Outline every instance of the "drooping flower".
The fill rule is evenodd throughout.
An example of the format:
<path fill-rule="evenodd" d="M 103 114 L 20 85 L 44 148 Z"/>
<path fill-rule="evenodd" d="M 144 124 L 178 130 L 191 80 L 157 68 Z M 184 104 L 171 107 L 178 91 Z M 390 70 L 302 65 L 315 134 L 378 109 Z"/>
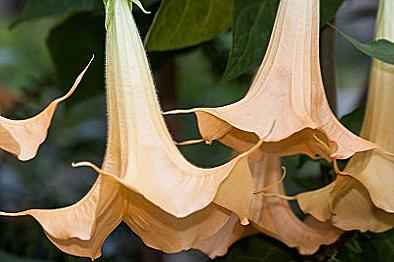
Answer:
<path fill-rule="evenodd" d="M 75 255 L 96 258 L 100 256 L 102 243 L 121 221 L 125 221 L 130 228 L 139 235 L 147 245 L 171 253 L 193 248 L 198 248 L 212 257 L 224 254 L 229 246 L 241 237 L 257 232 L 253 227 L 246 227 L 239 224 L 244 217 L 253 219 L 259 229 L 294 247 L 306 247 L 305 252 L 311 252 L 319 246 L 332 241 L 335 237 L 331 231 L 294 222 L 296 218 L 288 213 L 290 209 L 288 205 L 269 198 L 263 198 L 253 194 L 255 187 L 268 186 L 273 190 L 282 188 L 280 184 L 268 185 L 272 181 L 276 181 L 280 172 L 270 175 L 261 176 L 259 168 L 254 168 L 253 177 L 256 181 L 254 187 L 245 153 L 235 158 L 232 170 L 227 166 L 231 173 L 221 183 L 213 203 L 183 218 L 178 218 L 169 212 L 164 211 L 164 206 L 149 200 L 150 195 L 145 196 L 138 183 L 142 183 L 145 188 L 151 186 L 164 201 L 181 190 L 191 190 L 204 200 L 204 192 L 211 190 L 209 185 L 204 187 L 204 180 L 196 184 L 192 181 L 181 180 L 174 188 L 159 189 L 160 186 L 166 187 L 177 173 L 173 167 L 186 162 L 179 157 L 179 152 L 175 150 L 163 123 L 153 89 L 153 85 L 144 51 L 131 15 L 127 0 L 110 0 L 114 8 L 112 17 L 113 21 L 108 23 L 107 52 L 107 87 L 109 122 L 109 135 L 106 155 L 101 173 L 92 189 L 82 200 L 72 206 L 51 210 L 30 210 L 12 214 L 6 213 L 0 214 L 14 216 L 31 215 L 42 225 L 47 236 L 55 245 L 65 252 Z M 271 226 L 283 224 L 294 229 L 298 236 Z M 162 176 L 151 177 L 147 176 L 138 178 L 138 171 L 148 173 L 153 169 Z M 193 205 L 194 196 L 186 198 L 183 193 L 177 195 L 181 204 L 183 200 Z M 188 163 L 188 170 L 195 179 L 200 179 L 193 166 Z M 306 236 L 307 243 L 302 243 L 300 236 Z M 258 208 L 264 208 L 266 212 L 262 213 Z M 214 179 L 209 173 L 204 176 Z M 261 200 L 270 203 L 261 205 Z M 259 166 L 267 163 L 259 162 Z M 181 213 L 186 211 L 178 209 Z"/>
<path fill-rule="evenodd" d="M 250 207 L 250 215 L 249 219 L 251 224 L 247 226 L 240 225 L 237 217 L 233 214 L 230 220 L 215 234 L 209 238 L 195 243 L 194 248 L 198 249 L 211 256 L 224 255 L 227 251 L 229 246 L 236 241 L 244 237 L 258 233 L 263 233 L 272 237 L 282 242 L 290 247 L 297 248 L 300 253 L 306 255 L 310 255 L 316 252 L 321 245 L 329 245 L 336 241 L 342 232 L 328 223 L 321 222 L 308 215 L 304 221 L 299 220 L 294 214 L 287 201 L 287 200 L 268 195 L 284 195 L 284 190 L 281 176 L 280 159 L 276 156 L 266 156 L 263 160 L 250 163 L 252 171 L 254 183 L 256 191 L 261 191 L 262 187 L 266 194 L 255 194 Z"/>
<path fill-rule="evenodd" d="M 16 213 L 0 213 L 0 215 L 13 216 L 31 215 L 40 223 L 49 240 L 65 253 L 95 259 L 101 256 L 101 249 L 104 242 L 111 232 L 123 221 L 142 239 L 145 244 L 153 248 L 169 253 L 175 253 L 193 248 L 196 243 L 201 243 L 215 234 L 234 218 L 229 211 L 213 203 L 207 207 L 184 218 L 178 218 L 164 211 L 147 200 L 143 196 L 128 189 L 109 177 L 100 176 L 86 196 L 76 204 L 63 208 L 48 210 L 33 209 Z M 211 257 L 216 257 L 216 252 L 212 249 Z M 239 224 L 239 218 L 235 219 Z"/>
<path fill-rule="evenodd" d="M 148 200 L 170 214 L 178 218 L 185 217 L 209 205 L 212 201 L 235 212 L 243 222 L 247 224 L 248 209 L 253 190 L 252 180 L 248 167 L 247 155 L 251 152 L 245 152 L 224 165 L 209 169 L 195 167 L 184 158 L 174 143 L 162 117 L 148 61 L 136 26 L 130 10 L 129 0 L 108 0 L 107 5 L 109 14 L 107 24 L 106 60 L 107 66 L 107 97 L 109 121 L 109 132 L 106 156 L 102 170 L 87 162 L 77 164 L 91 166 L 101 175 L 110 177 L 129 189 L 142 195 Z M 239 182 L 236 189 L 226 186 L 235 180 Z M 237 196 L 233 195 L 234 190 L 238 192 Z M 117 169 L 111 168 L 116 164 Z"/>
<path fill-rule="evenodd" d="M 336 226 L 345 230 L 353 230 L 381 232 L 394 227 L 394 158 L 377 150 L 357 153 L 349 162 L 344 171 L 333 183 L 319 190 L 305 193 L 298 196 L 298 202 L 304 211 L 323 221 L 330 221 Z M 374 142 L 388 151 L 394 151 L 394 119 L 391 114 L 394 109 L 394 66 L 373 59 L 372 65 L 368 99 L 365 118 L 361 132 L 361 136 Z M 377 18 L 376 39 L 394 40 L 394 2 L 390 0 L 380 0 L 380 4 Z"/>
<path fill-rule="evenodd" d="M 199 130 L 203 139 L 208 143 L 217 140 L 233 148 L 238 152 L 243 152 L 250 148 L 262 139 L 264 142 L 258 152 L 275 154 L 281 156 L 304 153 L 313 158 L 322 157 L 330 161 L 334 159 L 345 159 L 360 151 L 364 151 L 377 147 L 375 144 L 358 137 L 343 127 L 330 110 L 324 91 L 319 64 L 319 0 L 281 0 L 272 35 L 266 55 L 249 91 L 244 98 L 236 103 L 216 108 L 198 108 L 187 110 L 176 110 L 165 113 L 172 114 L 194 112 L 197 116 Z M 276 126 L 271 130 L 274 122 Z"/>
<path fill-rule="evenodd" d="M 4 117 L 0 116 L 0 148 L 8 152 L 17 156 L 19 160 L 26 161 L 34 158 L 37 153 L 39 146 L 45 141 L 50 124 L 54 114 L 60 102 L 64 101 L 73 94 L 90 64 L 90 61 L 89 63 L 79 76 L 76 79 L 72 87 L 65 95 L 54 100 L 42 111 L 38 114 L 28 119 L 20 120 L 11 120 Z"/>
<path fill-rule="evenodd" d="M 197 241 L 209 238 L 220 230 L 232 217 L 231 210 L 242 224 L 248 224 L 250 202 L 253 197 L 253 183 L 248 164 L 248 154 L 254 150 L 239 155 L 226 164 L 212 169 L 197 168 L 185 160 L 174 144 L 163 120 L 155 92 L 153 81 L 144 49 L 131 13 L 131 5 L 129 0 L 107 0 L 107 33 L 106 56 L 107 98 L 109 130 L 106 154 L 102 170 L 87 162 L 76 164 L 90 166 L 97 170 L 100 175 L 89 193 L 75 205 L 53 210 L 29 210 L 17 213 L 0 213 L 12 216 L 31 215 L 40 223 L 49 239 L 60 249 L 70 254 L 95 258 L 101 256 L 101 246 L 107 237 L 121 221 L 125 221 L 133 231 L 137 233 L 147 245 L 171 253 L 192 248 Z M 255 149 L 261 144 L 257 143 Z"/>
<path fill-rule="evenodd" d="M 256 190 L 266 188 L 266 194 L 255 194 L 252 203 L 250 214 L 250 220 L 252 225 L 258 230 L 281 241 L 290 247 L 296 247 L 301 254 L 308 255 L 315 253 L 322 244 L 328 245 L 334 243 L 338 238 L 342 232 L 329 224 L 318 221 L 312 217 L 307 216 L 303 222 L 297 218 L 290 207 L 287 200 L 276 197 L 268 196 L 271 195 L 285 195 L 283 183 L 274 183 L 280 181 L 281 173 L 280 162 L 280 158 L 274 155 L 264 157 L 261 162 L 251 163 L 253 174 L 254 182 Z"/>

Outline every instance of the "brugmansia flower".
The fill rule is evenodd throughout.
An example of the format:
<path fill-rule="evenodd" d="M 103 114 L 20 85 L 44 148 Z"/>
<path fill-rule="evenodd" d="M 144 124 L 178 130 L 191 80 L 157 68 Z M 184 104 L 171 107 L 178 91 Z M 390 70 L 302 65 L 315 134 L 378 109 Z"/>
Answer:
<path fill-rule="evenodd" d="M 336 226 L 345 230 L 355 230 L 380 232 L 392 228 L 394 224 L 394 158 L 376 150 L 372 150 L 357 154 L 350 160 L 343 173 L 331 184 L 319 190 L 305 193 L 298 196 L 298 202 L 304 211 L 311 214 L 320 220 L 325 221 L 329 220 Z M 361 136 L 374 142 L 388 151 L 394 151 L 394 119 L 391 113 L 394 109 L 394 66 L 373 59 L 365 120 L 361 132 Z M 380 4 L 377 21 L 376 38 L 394 41 L 394 2 L 390 0 L 380 0 Z"/>
<path fill-rule="evenodd" d="M 24 120 L 11 120 L 4 117 L 0 116 L 0 148 L 8 152 L 17 156 L 19 160 L 25 161 L 34 158 L 38 150 L 39 146 L 43 143 L 46 138 L 49 127 L 55 111 L 59 103 L 65 100 L 71 96 L 80 82 L 90 63 L 89 64 L 76 79 L 72 87 L 65 95 L 54 100 L 41 112 L 35 116 Z"/>
<path fill-rule="evenodd" d="M 255 189 L 265 188 L 268 193 L 281 193 L 283 189 L 279 181 L 280 171 L 278 158 L 253 163 L 253 178 L 249 171 L 249 165 L 246 153 L 239 155 L 227 164 L 218 168 L 210 169 L 199 169 L 186 162 L 175 147 L 162 119 L 145 53 L 130 11 L 128 0 L 110 0 L 112 15 L 108 16 L 107 55 L 107 89 L 109 120 L 109 134 L 107 151 L 102 170 L 87 162 L 78 165 L 91 165 L 101 174 L 88 194 L 76 204 L 68 207 L 51 210 L 29 210 L 17 213 L 0 213 L 13 216 L 31 215 L 40 223 L 49 239 L 63 251 L 75 255 L 95 258 L 99 257 L 102 244 L 107 237 L 121 221 L 125 221 L 130 228 L 139 235 L 147 245 L 168 252 L 177 252 L 192 248 L 200 249 L 212 257 L 224 254 L 232 243 L 242 237 L 261 231 L 270 235 L 293 247 L 298 247 L 301 253 L 312 253 L 322 244 L 332 243 L 339 235 L 338 231 L 320 222 L 309 222 L 301 223 L 292 213 L 287 203 L 281 200 L 254 194 Z M 245 225 L 250 218 L 254 225 L 248 227 L 240 225 L 240 219 Z M 257 142 L 255 149 L 262 144 Z"/>
<path fill-rule="evenodd" d="M 270 236 L 284 243 L 290 247 L 296 247 L 301 254 L 309 255 L 315 253 L 322 244 L 329 245 L 336 241 L 342 232 L 329 224 L 320 222 L 309 215 L 304 221 L 300 221 L 294 214 L 287 201 L 283 199 L 267 196 L 270 194 L 285 194 L 281 180 L 280 158 L 276 156 L 267 156 L 262 160 L 250 163 L 252 171 L 254 183 L 256 190 L 265 188 L 266 194 L 255 194 L 250 207 L 250 220 L 251 224 L 247 226 L 240 225 L 237 217 L 233 213 L 225 225 L 215 234 L 209 238 L 199 241 L 194 244 L 194 248 L 198 249 L 212 257 L 226 254 L 229 246 L 241 238 L 261 232 Z"/>
<path fill-rule="evenodd" d="M 207 207 L 184 218 L 177 218 L 167 213 L 147 200 L 143 196 L 128 189 L 109 177 L 99 176 L 93 187 L 84 198 L 74 205 L 63 208 L 48 210 L 33 209 L 17 213 L 0 213 L 7 216 L 16 216 L 31 215 L 40 223 L 49 240 L 64 252 L 73 255 L 87 257 L 95 259 L 101 256 L 101 248 L 108 235 L 123 221 L 149 246 L 170 253 L 175 253 L 195 247 L 204 250 L 200 245 L 215 235 L 230 221 L 234 221 L 236 215 L 213 203 Z M 215 257 L 221 250 L 218 246 L 218 251 L 211 250 L 210 256 Z M 106 166 L 107 170 L 113 167 Z M 239 224 L 239 218 L 235 219 Z"/>
<path fill-rule="evenodd" d="M 130 190 L 140 194 L 163 210 L 179 218 L 187 216 L 209 205 L 212 201 L 235 212 L 247 224 L 248 208 L 253 192 L 252 178 L 249 171 L 247 156 L 250 152 L 243 153 L 226 164 L 212 169 L 206 169 L 195 167 L 184 158 L 174 143 L 163 119 L 157 98 L 153 81 L 144 49 L 131 13 L 128 0 L 109 0 L 106 5 L 114 8 L 107 11 L 113 14 L 108 17 L 107 44 L 106 48 L 107 78 L 107 94 L 109 121 L 109 136 L 106 156 L 102 170 L 89 163 L 83 163 L 77 164 L 91 166 L 102 175 L 111 178 Z M 233 183 L 236 182 L 236 188 L 232 188 Z M 237 192 L 237 197 L 232 193 Z"/>
<path fill-rule="evenodd" d="M 194 248 L 198 249 L 211 256 L 224 255 L 231 244 L 244 237 L 262 232 L 282 242 L 288 246 L 297 248 L 301 254 L 308 255 L 315 253 L 322 244 L 329 245 L 336 241 L 342 232 L 329 224 L 321 222 L 308 215 L 304 221 L 300 221 L 294 214 L 287 201 L 287 200 L 272 196 L 280 195 L 284 195 L 284 190 L 281 177 L 280 159 L 276 156 L 268 156 L 258 161 L 250 163 L 252 171 L 254 183 L 256 190 L 250 209 L 250 220 L 251 224 L 247 226 L 240 225 L 234 213 L 222 229 L 208 239 L 196 242 Z M 259 194 L 262 188 L 265 194 Z"/>
<path fill-rule="evenodd" d="M 249 171 L 247 155 L 252 151 L 241 154 L 223 166 L 210 169 L 197 168 L 186 161 L 175 146 L 163 120 L 155 92 L 153 81 L 144 49 L 131 13 L 130 0 L 107 0 L 107 24 L 106 65 L 109 129 L 107 149 L 102 170 L 89 163 L 81 163 L 77 166 L 88 165 L 96 169 L 100 174 L 96 182 L 88 194 L 76 204 L 68 207 L 51 210 L 30 210 L 12 214 L 6 213 L 0 214 L 14 216 L 31 215 L 40 223 L 49 239 L 63 251 L 75 255 L 95 258 L 99 257 L 102 244 L 107 237 L 121 221 L 125 221 L 133 231 L 137 233 L 147 245 L 168 252 L 176 252 L 192 248 L 197 241 L 207 239 L 218 232 L 233 216 L 228 210 L 236 214 L 243 225 L 248 223 L 249 209 L 254 191 L 252 177 Z M 256 149 L 261 142 L 256 144 Z"/>
<path fill-rule="evenodd" d="M 268 49 L 261 66 L 255 78 L 249 91 L 244 98 L 233 104 L 217 108 L 198 108 L 187 110 L 176 110 L 165 113 L 170 114 L 194 112 L 197 116 L 199 129 L 203 139 L 208 143 L 217 140 L 233 148 L 239 152 L 243 152 L 263 139 L 260 153 L 271 153 L 281 156 L 304 153 L 313 158 L 323 157 L 328 160 L 348 158 L 356 152 L 368 150 L 376 147 L 376 145 L 358 137 L 344 128 L 330 110 L 325 94 L 320 71 L 319 58 L 319 0 L 281 0 Z M 276 126 L 271 130 L 274 122 Z"/>
<path fill-rule="evenodd" d="M 322 244 L 328 245 L 334 243 L 338 238 L 342 232 L 329 224 L 320 222 L 308 215 L 304 221 L 300 221 L 294 214 L 289 205 L 287 200 L 276 197 L 275 196 L 285 194 L 281 178 L 280 158 L 275 155 L 266 156 L 261 162 L 250 163 L 253 173 L 254 182 L 256 190 L 266 187 L 265 194 L 255 194 L 252 201 L 250 221 L 253 227 L 266 234 L 281 241 L 290 247 L 296 247 L 301 254 L 308 255 L 315 253 Z M 274 196 L 269 196 L 271 194 Z"/>

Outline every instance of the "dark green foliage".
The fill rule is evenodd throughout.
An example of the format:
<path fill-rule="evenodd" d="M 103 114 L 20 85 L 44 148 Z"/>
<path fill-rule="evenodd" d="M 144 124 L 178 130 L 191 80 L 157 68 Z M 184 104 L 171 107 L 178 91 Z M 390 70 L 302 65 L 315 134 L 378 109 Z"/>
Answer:
<path fill-rule="evenodd" d="M 346 261 L 363 262 L 373 261 L 380 262 L 389 262 L 393 261 L 394 257 L 394 230 L 389 231 L 384 233 L 375 234 L 369 233 L 363 234 L 355 232 L 351 237 L 346 238 L 346 240 L 341 247 L 337 249 L 335 256 L 335 261 L 339 261 L 348 262 Z"/>
<path fill-rule="evenodd" d="M 94 54 L 95 58 L 86 74 L 75 95 L 67 104 L 69 105 L 96 95 L 104 93 L 104 54 L 105 38 L 104 17 L 93 13 L 83 12 L 71 16 L 65 21 L 51 31 L 48 38 L 47 43 L 49 49 L 56 68 L 59 84 L 63 90 L 68 90 L 73 83 L 76 77 L 87 64 L 90 59 Z"/>
<path fill-rule="evenodd" d="M 212 39 L 229 28 L 232 20 L 233 0 L 164 0 L 156 16 L 146 40 L 146 46 L 149 51 L 165 51 L 187 47 L 201 43 Z"/>
<path fill-rule="evenodd" d="M 380 60 L 387 63 L 392 64 L 394 64 L 394 43 L 391 42 L 384 39 L 375 40 L 368 43 L 362 43 L 351 37 L 347 35 L 339 29 L 336 26 L 335 28 L 340 35 L 347 41 L 357 49 L 366 55 Z"/>
<path fill-rule="evenodd" d="M 42 0 L 28 0 L 25 5 L 22 13 L 13 24 L 14 25 L 34 19 L 44 18 L 52 16 L 65 15 L 69 15 L 77 12 L 88 11 L 97 11 L 102 10 L 102 2 L 98 0 L 83 0 L 79 1 L 71 0 L 54 0 L 46 1 L 44 5 Z"/>
<path fill-rule="evenodd" d="M 263 235 L 259 235 L 257 236 L 249 237 L 235 244 L 231 249 L 226 256 L 210 261 L 227 262 L 269 262 L 273 261 L 278 262 L 284 262 L 295 261 L 298 256 L 294 250 L 290 250 L 280 243 Z"/>
<path fill-rule="evenodd" d="M 232 47 L 228 60 L 226 68 L 223 76 L 223 80 L 228 81 L 236 78 L 241 75 L 252 72 L 258 67 L 261 62 L 268 44 L 275 19 L 277 9 L 280 1 L 278 0 L 235 0 L 234 11 L 234 15 L 232 29 L 233 36 Z"/>
<path fill-rule="evenodd" d="M 251 73 L 261 64 L 264 55 L 269 41 L 277 10 L 280 0 L 235 0 L 234 9 L 234 13 L 232 29 L 233 36 L 232 47 L 228 60 L 227 66 L 223 76 L 224 81 L 232 80 L 244 74 Z M 321 2 L 321 24 L 324 25 L 334 17 L 335 13 L 342 4 L 343 0 L 327 0 Z"/>
<path fill-rule="evenodd" d="M 267 262 L 276 261 L 274 262 L 289 261 L 309 262 L 316 261 L 345 262 L 367 262 L 371 261 L 382 262 L 391 262 L 394 258 L 394 229 L 388 232 L 377 234 L 367 233 L 363 234 L 356 232 L 349 232 L 343 235 L 339 241 L 330 247 L 324 246 L 315 254 L 311 256 L 301 256 L 294 249 L 290 249 L 275 240 L 263 235 L 259 235 L 246 238 L 232 246 L 226 256 L 208 261 L 227 262 Z"/>
<path fill-rule="evenodd" d="M 338 10 L 345 0 L 320 0 L 320 22 L 321 26 L 325 26 L 335 15 Z"/>
<path fill-rule="evenodd" d="M 364 117 L 365 111 L 365 106 L 360 106 L 360 107 L 356 109 L 352 112 L 346 115 L 341 118 L 341 123 L 345 125 L 349 130 L 356 134 L 360 134 Z"/>

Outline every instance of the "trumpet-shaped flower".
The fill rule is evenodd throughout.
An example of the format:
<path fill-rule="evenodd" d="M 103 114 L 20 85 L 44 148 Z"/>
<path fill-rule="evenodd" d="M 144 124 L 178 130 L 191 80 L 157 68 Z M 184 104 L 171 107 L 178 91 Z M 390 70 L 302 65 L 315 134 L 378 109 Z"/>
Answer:
<path fill-rule="evenodd" d="M 76 79 L 72 87 L 65 95 L 54 100 L 42 111 L 38 114 L 28 119 L 20 120 L 11 120 L 4 117 L 0 116 L 0 148 L 8 152 L 17 156 L 19 160 L 25 161 L 34 158 L 37 153 L 39 146 L 45 141 L 50 124 L 54 114 L 60 102 L 64 101 L 71 96 L 76 89 L 89 65 L 88 65 Z"/>
<path fill-rule="evenodd" d="M 309 255 L 315 253 L 322 244 L 329 245 L 336 241 L 342 232 L 328 223 L 321 222 L 308 215 L 304 221 L 299 220 L 294 214 L 287 201 L 274 196 L 284 194 L 284 190 L 281 178 L 280 158 L 276 156 L 268 156 L 259 161 L 250 163 L 255 187 L 257 191 L 264 189 L 265 194 L 255 193 L 250 209 L 250 220 L 251 224 L 247 226 L 242 226 L 237 222 L 238 218 L 233 214 L 231 219 L 215 234 L 208 239 L 196 242 L 194 247 L 211 256 L 224 255 L 230 245 L 241 238 L 261 232 L 274 238 L 282 242 L 288 246 L 297 248 L 301 254 Z"/>
<path fill-rule="evenodd" d="M 101 250 L 103 243 L 110 233 L 123 221 L 150 247 L 162 250 L 168 253 L 175 253 L 195 247 L 199 248 L 200 243 L 204 243 L 214 235 L 230 221 L 234 219 L 229 211 L 213 203 L 207 207 L 184 218 L 178 218 L 164 211 L 146 199 L 141 195 L 130 190 L 123 186 L 115 180 L 105 176 L 99 176 L 93 187 L 84 198 L 74 205 L 63 208 L 48 210 L 33 209 L 16 213 L 0 213 L 7 216 L 16 216 L 31 215 L 41 224 L 48 239 L 62 251 L 72 255 L 87 257 L 95 259 L 101 256 Z M 214 257 L 221 254 L 220 249 L 211 251 L 210 255 Z M 113 168 L 106 166 L 106 170 Z M 235 219 L 239 224 L 239 218 Z"/>
<path fill-rule="evenodd" d="M 250 220 L 251 224 L 247 226 L 242 226 L 239 222 L 238 217 L 234 214 L 230 214 L 226 223 L 214 234 L 208 238 L 200 239 L 194 243 L 193 248 L 198 249 L 211 257 L 221 256 L 226 254 L 229 247 L 235 242 L 242 238 L 259 233 L 263 233 L 277 239 L 290 247 L 296 247 L 301 254 L 310 255 L 316 252 L 321 245 L 329 245 L 336 241 L 342 232 L 328 223 L 320 222 L 309 215 L 304 221 L 300 221 L 294 214 L 287 201 L 273 196 L 279 194 L 284 194 L 283 184 L 280 178 L 281 174 L 280 161 L 277 156 L 269 156 L 259 161 L 250 163 L 252 171 L 255 188 L 258 189 L 265 188 L 266 194 L 255 194 L 250 207 Z M 274 194 L 270 197 L 269 194 Z"/>
<path fill-rule="evenodd" d="M 102 175 L 110 177 L 129 189 L 140 194 L 157 206 L 176 217 L 185 217 L 207 206 L 215 199 L 215 203 L 232 210 L 239 215 L 241 220 L 245 220 L 248 215 L 247 207 L 253 191 L 252 180 L 248 167 L 247 156 L 250 152 L 238 156 L 226 164 L 212 169 L 206 169 L 195 167 L 186 160 L 179 151 L 174 143 L 162 117 L 146 55 L 133 18 L 130 9 L 128 0 L 109 0 L 106 4 L 114 9 L 107 10 L 110 15 L 107 22 L 107 43 L 106 47 L 107 79 L 107 93 L 109 124 L 109 132 L 107 150 L 102 170 L 89 163 L 80 163 L 79 166 L 84 165 L 91 166 Z M 239 182 L 236 188 L 228 187 L 235 179 Z M 117 170 L 111 168 L 117 162 Z M 233 195 L 237 190 L 239 198 Z"/>
<path fill-rule="evenodd" d="M 258 230 L 281 241 L 290 247 L 296 247 L 301 254 L 309 255 L 315 253 L 322 244 L 329 245 L 336 241 L 342 232 L 336 228 L 327 223 L 323 223 L 308 215 L 304 221 L 300 221 L 295 215 L 289 205 L 287 200 L 275 196 L 285 194 L 281 178 L 280 158 L 276 156 L 266 156 L 261 162 L 251 163 L 251 166 L 256 190 L 265 188 L 265 194 L 256 193 L 252 201 L 251 210 L 251 215 L 250 220 L 252 225 Z"/>
<path fill-rule="evenodd" d="M 319 0 L 281 0 L 272 35 L 266 55 L 249 91 L 244 98 L 233 104 L 217 108 L 198 108 L 187 110 L 176 110 L 165 113 L 170 114 L 194 112 L 197 116 L 199 129 L 203 139 L 208 143 L 217 140 L 233 148 L 239 152 L 243 152 L 254 145 L 260 139 L 264 140 L 259 153 L 273 153 L 281 156 L 302 153 L 308 154 L 312 158 L 323 157 L 328 160 L 348 158 L 356 152 L 368 150 L 376 147 L 376 145 L 358 137 L 343 127 L 330 110 L 325 94 L 320 71 L 319 58 Z M 276 127 L 271 129 L 274 122 Z"/>
<path fill-rule="evenodd" d="M 343 173 L 331 184 L 319 190 L 305 193 L 298 196 L 298 200 L 302 209 L 321 220 L 331 220 L 334 225 L 346 230 L 357 229 L 363 231 L 369 230 L 379 232 L 389 229 L 394 226 L 394 175 L 394 158 L 376 150 L 358 153 L 350 160 Z M 378 144 L 388 151 L 394 151 L 394 120 L 390 113 L 394 108 L 394 66 L 385 63 L 380 61 L 374 60 L 372 65 L 368 99 L 364 124 L 360 135 Z M 390 0 L 381 0 L 377 19 L 376 38 L 394 41 L 394 20 L 392 16 L 394 9 L 394 2 Z"/>
<path fill-rule="evenodd" d="M 107 98 L 109 130 L 106 154 L 102 170 L 90 163 L 81 163 L 76 166 L 88 165 L 98 171 L 100 175 L 89 193 L 75 205 L 53 210 L 29 210 L 13 214 L 5 213 L 0 214 L 14 216 L 31 215 L 40 223 L 49 239 L 63 251 L 75 255 L 95 258 L 99 256 L 102 243 L 106 238 L 121 221 L 125 221 L 133 231 L 137 233 L 147 245 L 168 252 L 178 252 L 192 247 L 197 241 L 210 238 L 232 218 L 229 210 L 236 214 L 243 225 L 248 223 L 250 201 L 253 197 L 253 182 L 249 169 L 247 156 L 253 149 L 238 156 L 226 164 L 212 169 L 197 168 L 185 160 L 174 144 L 163 120 L 155 92 L 153 81 L 144 49 L 131 13 L 130 0 L 107 0 L 107 33 L 106 56 Z M 256 149 L 262 143 L 256 143 Z"/>

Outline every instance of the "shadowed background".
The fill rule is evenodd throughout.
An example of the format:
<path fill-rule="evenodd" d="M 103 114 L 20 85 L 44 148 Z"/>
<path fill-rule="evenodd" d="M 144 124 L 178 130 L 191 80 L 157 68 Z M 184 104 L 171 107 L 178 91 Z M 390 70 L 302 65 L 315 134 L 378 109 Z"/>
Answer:
<path fill-rule="evenodd" d="M 104 20 L 101 0 L 91 6 L 55 16 L 43 14 L 43 18 L 30 20 L 23 13 L 24 0 L 0 0 L 0 111 L 3 116 L 15 119 L 31 117 L 47 105 L 49 101 L 63 93 L 94 53 L 96 58 L 76 93 L 60 107 L 56 114 L 47 139 L 34 161 L 22 162 L 4 152 L 0 152 L 0 210 L 15 211 L 31 208 L 52 208 L 70 205 L 83 197 L 96 179 L 96 173 L 84 168 L 72 169 L 70 163 L 85 160 L 100 164 L 104 153 L 106 140 L 106 121 L 104 87 Z M 254 74 L 246 74 L 232 81 L 223 82 L 221 79 L 231 47 L 231 32 L 225 32 L 212 40 L 176 51 L 148 53 L 157 85 L 159 97 L 164 110 L 200 106 L 216 106 L 234 102 L 244 95 Z M 336 259 L 346 261 L 368 261 L 376 258 L 380 261 L 392 261 L 394 253 L 394 237 L 391 232 L 378 235 L 349 232 L 333 247 L 323 247 L 314 257 L 303 257 L 276 241 L 264 236 L 253 237 L 236 244 L 231 252 L 251 248 L 250 255 L 258 257 L 260 261 L 307 261 Z M 331 66 L 336 66 L 336 76 L 330 78 L 337 86 L 337 113 L 341 117 L 355 111 L 344 119 L 344 123 L 355 132 L 359 131 L 369 78 L 370 58 L 360 53 L 341 39 L 337 37 L 334 57 Z M 31 217 L 21 218 L 0 218 L 0 261 L 88 261 L 88 259 L 72 257 L 62 253 L 49 242 L 38 225 Z M 146 247 L 136 235 L 123 224 L 105 242 L 102 258 L 98 261 L 207 261 L 206 257 L 195 250 L 175 255 L 166 255 Z M 338 13 L 335 22 L 342 29 L 363 42 L 371 40 L 377 7 L 377 0 L 346 0 Z M 291 175 L 286 179 L 286 187 L 289 194 L 320 187 L 329 182 L 321 177 L 328 163 L 311 161 L 302 155 L 285 158 L 283 162 Z M 213 146 L 197 145 L 181 148 L 187 159 L 199 166 L 213 166 L 226 162 L 231 155 L 231 150 L 215 142 Z M 190 139 L 199 136 L 193 115 L 167 118 L 170 130 L 176 140 Z M 135 9 L 135 16 L 142 35 L 145 35 L 160 4 L 158 0 L 142 1 L 153 14 L 148 16 Z M 41 0 L 43 10 L 50 8 L 51 0 Z M 220 261 L 232 261 L 225 257 Z"/>

